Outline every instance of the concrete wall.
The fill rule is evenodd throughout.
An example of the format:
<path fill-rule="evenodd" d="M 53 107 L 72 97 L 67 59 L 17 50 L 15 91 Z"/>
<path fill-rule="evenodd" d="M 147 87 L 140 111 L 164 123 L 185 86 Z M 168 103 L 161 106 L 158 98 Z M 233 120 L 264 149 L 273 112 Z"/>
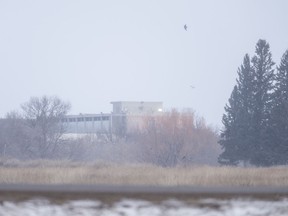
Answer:
<path fill-rule="evenodd" d="M 138 102 L 124 101 L 120 101 L 118 102 L 111 102 L 112 105 L 113 103 L 113 114 L 119 114 L 124 113 L 128 115 L 150 115 L 157 114 L 160 112 L 162 112 L 163 107 L 163 103 L 161 102 Z"/>

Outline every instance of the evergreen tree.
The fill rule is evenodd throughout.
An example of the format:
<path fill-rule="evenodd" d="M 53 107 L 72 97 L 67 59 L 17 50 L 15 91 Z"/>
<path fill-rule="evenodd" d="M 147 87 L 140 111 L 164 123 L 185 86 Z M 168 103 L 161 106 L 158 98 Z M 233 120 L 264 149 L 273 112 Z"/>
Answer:
<path fill-rule="evenodd" d="M 270 157 L 270 163 L 273 165 L 279 165 L 288 164 L 288 51 L 287 49 L 281 60 L 280 66 L 277 69 L 277 73 L 275 79 L 275 91 L 273 95 L 273 105 L 270 122 L 269 123 L 269 130 L 270 144 L 268 149 Z"/>
<path fill-rule="evenodd" d="M 224 149 L 223 153 L 219 156 L 219 163 L 225 164 L 238 164 L 241 160 L 245 165 L 248 161 L 249 163 L 251 151 L 249 151 L 251 144 L 250 140 L 251 122 L 251 117 L 253 89 L 253 72 L 252 68 L 250 64 L 250 58 L 247 53 L 244 58 L 243 63 L 238 70 L 238 75 L 237 84 L 234 88 L 229 101 L 229 105 L 226 105 L 225 110 L 226 114 L 223 115 L 223 123 L 225 128 L 221 135 L 221 139 L 219 142 L 223 149 Z"/>
<path fill-rule="evenodd" d="M 255 90 L 254 83 L 254 73 L 253 69 L 251 65 L 250 58 L 247 53 L 244 58 L 243 63 L 238 71 L 238 76 L 237 83 L 239 90 L 240 94 L 240 98 L 241 108 L 239 111 L 238 133 L 240 145 L 238 154 L 241 156 L 241 161 L 245 164 L 249 163 L 253 153 L 252 151 L 253 147 L 253 137 L 252 122 L 251 122 L 253 111 L 253 99 Z"/>
<path fill-rule="evenodd" d="M 272 60 L 272 55 L 270 51 L 270 47 L 268 43 L 264 40 L 261 39 L 257 42 L 256 47 L 255 55 L 252 59 L 252 63 L 254 74 L 254 87 L 253 106 L 251 124 L 251 142 L 253 142 L 252 150 L 253 154 L 251 158 L 251 163 L 255 165 L 261 166 L 265 166 L 270 165 L 269 158 L 268 159 L 269 154 L 268 149 L 269 144 L 268 127 L 268 122 L 270 117 L 270 113 L 272 105 L 272 98 L 274 75 L 274 71 L 273 67 L 275 63 Z"/>
<path fill-rule="evenodd" d="M 235 85 L 227 104 L 226 103 L 225 109 L 224 107 L 226 113 L 223 115 L 222 122 L 224 126 L 224 131 L 222 131 L 221 136 L 219 143 L 224 151 L 219 155 L 218 161 L 220 164 L 229 165 L 237 165 L 239 162 L 238 151 L 239 141 L 237 131 L 237 124 L 239 113 L 240 106 L 239 93 L 237 85 Z"/>
<path fill-rule="evenodd" d="M 249 162 L 250 163 L 259 166 L 264 166 L 271 165 L 271 130 L 269 130 L 271 118 L 272 100 L 272 96 L 274 89 L 273 83 L 275 77 L 273 67 L 275 63 L 273 62 L 269 44 L 264 40 L 257 41 L 255 54 L 251 61 L 248 55 L 246 54 L 242 65 L 238 70 L 238 74 L 237 85 L 234 89 L 229 100 L 229 105 L 226 105 L 223 117 L 224 130 L 221 134 L 221 138 L 219 142 L 224 151 L 219 157 L 219 163 L 237 164 L 241 161 L 245 163 Z"/>

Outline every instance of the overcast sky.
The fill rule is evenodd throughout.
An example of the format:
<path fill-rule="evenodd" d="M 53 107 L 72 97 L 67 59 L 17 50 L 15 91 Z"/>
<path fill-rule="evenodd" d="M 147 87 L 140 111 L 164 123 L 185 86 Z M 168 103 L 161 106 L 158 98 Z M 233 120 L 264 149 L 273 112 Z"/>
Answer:
<path fill-rule="evenodd" d="M 266 39 L 270 45 L 274 60 L 277 64 L 288 46 L 288 0 L 153 0 L 66 0 L 28 1 L 0 0 L 0 117 L 4 117 L 7 112 L 17 109 L 32 96 L 55 95 L 72 104 L 71 114 L 111 112 L 112 108 L 111 101 L 162 101 L 165 109 L 176 108 L 192 108 L 210 124 L 221 126 L 221 121 L 225 106 L 233 88 L 237 74 L 237 68 L 241 65 L 244 55 L 248 53 L 253 56 L 258 39 Z M 188 31 L 184 31 L 184 24 L 188 25 Z M 196 86 L 193 90 L 190 85 Z"/>

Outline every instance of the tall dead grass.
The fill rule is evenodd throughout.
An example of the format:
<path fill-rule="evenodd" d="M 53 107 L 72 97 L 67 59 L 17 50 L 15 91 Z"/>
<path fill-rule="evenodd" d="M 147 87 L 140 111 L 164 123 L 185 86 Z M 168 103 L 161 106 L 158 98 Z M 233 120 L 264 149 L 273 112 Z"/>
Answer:
<path fill-rule="evenodd" d="M 0 167 L 0 183 L 10 183 L 49 184 L 103 184 L 126 185 L 159 185 L 168 186 L 185 185 L 208 186 L 288 186 L 288 167 L 252 168 L 228 167 L 197 166 L 185 167 L 165 168 L 147 164 L 111 164 L 102 162 L 85 164 L 86 163 L 73 163 L 66 161 L 34 161 L 18 164 L 14 161 Z"/>

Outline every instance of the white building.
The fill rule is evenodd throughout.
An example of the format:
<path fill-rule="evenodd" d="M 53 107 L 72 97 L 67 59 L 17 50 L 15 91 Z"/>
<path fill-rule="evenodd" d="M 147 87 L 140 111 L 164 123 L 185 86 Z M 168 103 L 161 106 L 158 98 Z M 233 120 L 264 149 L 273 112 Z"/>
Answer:
<path fill-rule="evenodd" d="M 163 107 L 163 103 L 161 102 L 148 102 L 140 101 L 142 102 L 123 101 L 119 101 L 117 102 L 111 102 L 112 105 L 113 103 L 113 114 L 120 114 L 124 113 L 128 115 L 154 115 L 160 113 L 158 112 L 162 112 Z"/>
<path fill-rule="evenodd" d="M 111 113 L 91 114 L 68 115 L 63 118 L 62 122 L 65 128 L 65 133 L 74 134 L 84 134 L 101 133 L 105 133 L 123 135 L 128 132 L 134 132 L 132 131 L 138 129 L 142 126 L 145 116 L 158 115 L 162 113 L 163 107 L 163 102 L 147 102 L 119 101 L 116 102 L 110 102 L 113 106 L 113 110 Z"/>
<path fill-rule="evenodd" d="M 78 115 L 67 115 L 63 120 L 62 118 L 62 122 L 65 128 L 65 132 L 68 133 L 74 133 L 78 134 L 85 133 L 103 133 L 107 132 L 111 134 L 112 122 L 111 114 L 80 114 Z"/>

